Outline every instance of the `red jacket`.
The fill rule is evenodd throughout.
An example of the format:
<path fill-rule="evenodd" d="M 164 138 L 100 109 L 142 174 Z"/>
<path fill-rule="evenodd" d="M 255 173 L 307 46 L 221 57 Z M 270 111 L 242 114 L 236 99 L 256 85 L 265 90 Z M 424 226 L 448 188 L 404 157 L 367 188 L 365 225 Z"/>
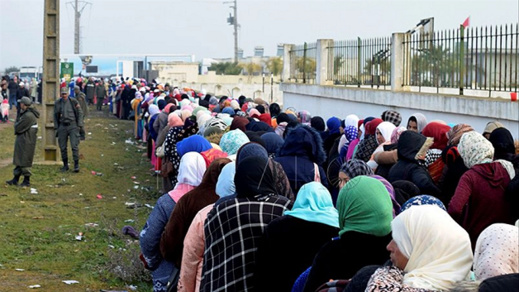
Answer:
<path fill-rule="evenodd" d="M 503 223 L 514 224 L 514 219 L 511 213 L 512 206 L 506 201 L 504 196 L 505 190 L 510 181 L 510 176 L 504 167 L 498 162 L 479 164 L 474 166 L 464 173 L 449 204 L 448 209 L 449 214 L 470 234 L 473 249 L 479 235 L 485 228 L 494 223 Z"/>

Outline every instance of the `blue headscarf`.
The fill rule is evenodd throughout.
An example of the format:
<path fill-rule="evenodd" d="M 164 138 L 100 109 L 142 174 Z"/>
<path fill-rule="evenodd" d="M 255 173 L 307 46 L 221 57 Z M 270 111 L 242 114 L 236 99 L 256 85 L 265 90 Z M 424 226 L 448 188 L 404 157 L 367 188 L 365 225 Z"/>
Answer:
<path fill-rule="evenodd" d="M 271 154 L 276 154 L 277 152 L 281 147 L 284 143 L 283 137 L 282 139 L 278 134 L 271 132 L 261 135 L 261 137 L 265 144 L 268 153 Z"/>
<path fill-rule="evenodd" d="M 233 195 L 236 193 L 236 190 L 234 182 L 234 178 L 236 170 L 236 162 L 231 162 L 226 164 L 221 171 L 220 175 L 219 175 L 215 190 L 216 194 L 220 196 L 221 198 Z"/>
<path fill-rule="evenodd" d="M 338 118 L 336 117 L 332 117 L 327 120 L 327 127 L 330 134 L 335 134 L 340 132 L 341 122 L 342 121 Z"/>
<path fill-rule="evenodd" d="M 259 144 L 254 142 L 248 142 L 241 146 L 237 153 L 236 157 L 236 161 L 237 165 L 239 165 L 241 161 L 248 157 L 263 157 L 268 159 L 268 154 L 265 148 Z"/>
<path fill-rule="evenodd" d="M 185 153 L 190 152 L 196 152 L 200 153 L 207 150 L 212 148 L 212 147 L 208 140 L 203 137 L 199 135 L 193 135 L 186 138 L 176 144 L 178 154 L 181 158 Z"/>
<path fill-rule="evenodd" d="M 225 113 L 230 115 L 231 117 L 235 115 L 235 112 L 233 108 L 231 107 L 225 107 L 222 111 L 222 113 Z"/>
<path fill-rule="evenodd" d="M 405 210 L 408 209 L 413 206 L 426 205 L 436 205 L 445 211 L 447 211 L 444 205 L 440 200 L 433 196 L 427 195 L 421 195 L 410 198 L 401 206 L 399 213 L 401 213 Z"/>
<path fill-rule="evenodd" d="M 240 130 L 239 129 L 235 129 L 224 134 L 221 138 L 219 145 L 221 147 L 222 151 L 227 153 L 228 155 L 232 155 L 236 154 L 239 148 L 244 144 L 250 141 L 246 134 Z"/>
<path fill-rule="evenodd" d="M 333 202 L 329 191 L 321 183 L 315 182 L 311 182 L 302 186 L 298 193 L 292 209 L 284 212 L 284 215 L 288 215 L 307 221 L 321 223 L 338 228 L 339 226 L 338 210 L 333 206 Z"/>

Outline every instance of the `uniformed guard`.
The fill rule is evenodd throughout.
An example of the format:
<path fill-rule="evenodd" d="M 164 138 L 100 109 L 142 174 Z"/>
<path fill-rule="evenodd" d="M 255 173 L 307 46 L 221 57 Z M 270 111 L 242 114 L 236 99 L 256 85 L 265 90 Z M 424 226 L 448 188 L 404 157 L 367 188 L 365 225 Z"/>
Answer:
<path fill-rule="evenodd" d="M 79 86 L 74 86 L 75 97 L 77 101 L 78 101 L 83 112 L 83 119 L 87 117 L 88 115 L 88 107 L 86 102 L 86 98 L 85 94 L 81 91 Z M 86 139 L 85 130 L 83 126 L 81 129 L 80 127 L 80 140 L 84 140 Z"/>
<path fill-rule="evenodd" d="M 69 98 L 68 89 L 63 87 L 61 90 L 61 98 L 55 102 L 54 113 L 54 126 L 60 149 L 63 163 L 63 167 L 60 170 L 64 172 L 69 170 L 68 163 L 67 143 L 69 138 L 72 150 L 72 154 L 74 161 L 74 172 L 79 172 L 79 148 L 80 130 L 83 126 L 83 112 L 79 103 L 76 99 Z"/>

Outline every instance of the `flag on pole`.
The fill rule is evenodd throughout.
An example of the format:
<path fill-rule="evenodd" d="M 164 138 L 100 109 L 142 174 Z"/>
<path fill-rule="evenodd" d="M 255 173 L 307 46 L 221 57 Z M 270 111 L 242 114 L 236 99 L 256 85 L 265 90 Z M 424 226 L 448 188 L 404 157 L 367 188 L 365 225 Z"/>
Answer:
<path fill-rule="evenodd" d="M 466 18 L 466 19 L 462 24 L 464 28 L 467 28 L 470 24 L 470 16 Z"/>

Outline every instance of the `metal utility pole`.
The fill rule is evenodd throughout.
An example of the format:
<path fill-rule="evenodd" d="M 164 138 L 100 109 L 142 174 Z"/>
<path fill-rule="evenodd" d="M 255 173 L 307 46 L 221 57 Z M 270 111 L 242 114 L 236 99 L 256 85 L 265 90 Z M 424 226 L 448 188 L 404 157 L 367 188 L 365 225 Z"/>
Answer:
<path fill-rule="evenodd" d="M 229 7 L 233 9 L 233 13 L 235 13 L 231 16 L 230 14 L 227 20 L 229 24 L 234 26 L 234 62 L 238 64 L 238 28 L 239 28 L 237 16 L 237 0 L 232 1 L 234 2 L 224 2 L 224 4 L 231 4 L 233 5 Z"/>
<path fill-rule="evenodd" d="M 60 32 L 59 34 L 60 23 L 59 19 L 60 11 L 60 0 L 45 0 L 44 7 L 44 28 L 43 32 L 44 36 L 43 51 L 43 77 L 42 86 L 43 120 L 40 124 L 42 127 L 43 156 L 44 162 L 56 162 L 58 158 L 59 148 L 57 144 L 54 127 L 54 104 L 55 100 L 59 95 L 59 72 L 60 60 L 59 40 Z"/>
<path fill-rule="evenodd" d="M 81 15 L 83 11 L 87 5 L 91 5 L 91 3 L 85 1 L 81 1 L 82 6 L 80 9 L 80 1 L 78 0 L 74 0 L 74 4 L 72 4 L 72 2 L 67 3 L 72 5 L 74 9 L 74 25 L 75 29 L 74 34 L 74 54 L 79 54 L 80 52 L 80 36 L 81 38 L 80 29 L 80 21 Z"/>

